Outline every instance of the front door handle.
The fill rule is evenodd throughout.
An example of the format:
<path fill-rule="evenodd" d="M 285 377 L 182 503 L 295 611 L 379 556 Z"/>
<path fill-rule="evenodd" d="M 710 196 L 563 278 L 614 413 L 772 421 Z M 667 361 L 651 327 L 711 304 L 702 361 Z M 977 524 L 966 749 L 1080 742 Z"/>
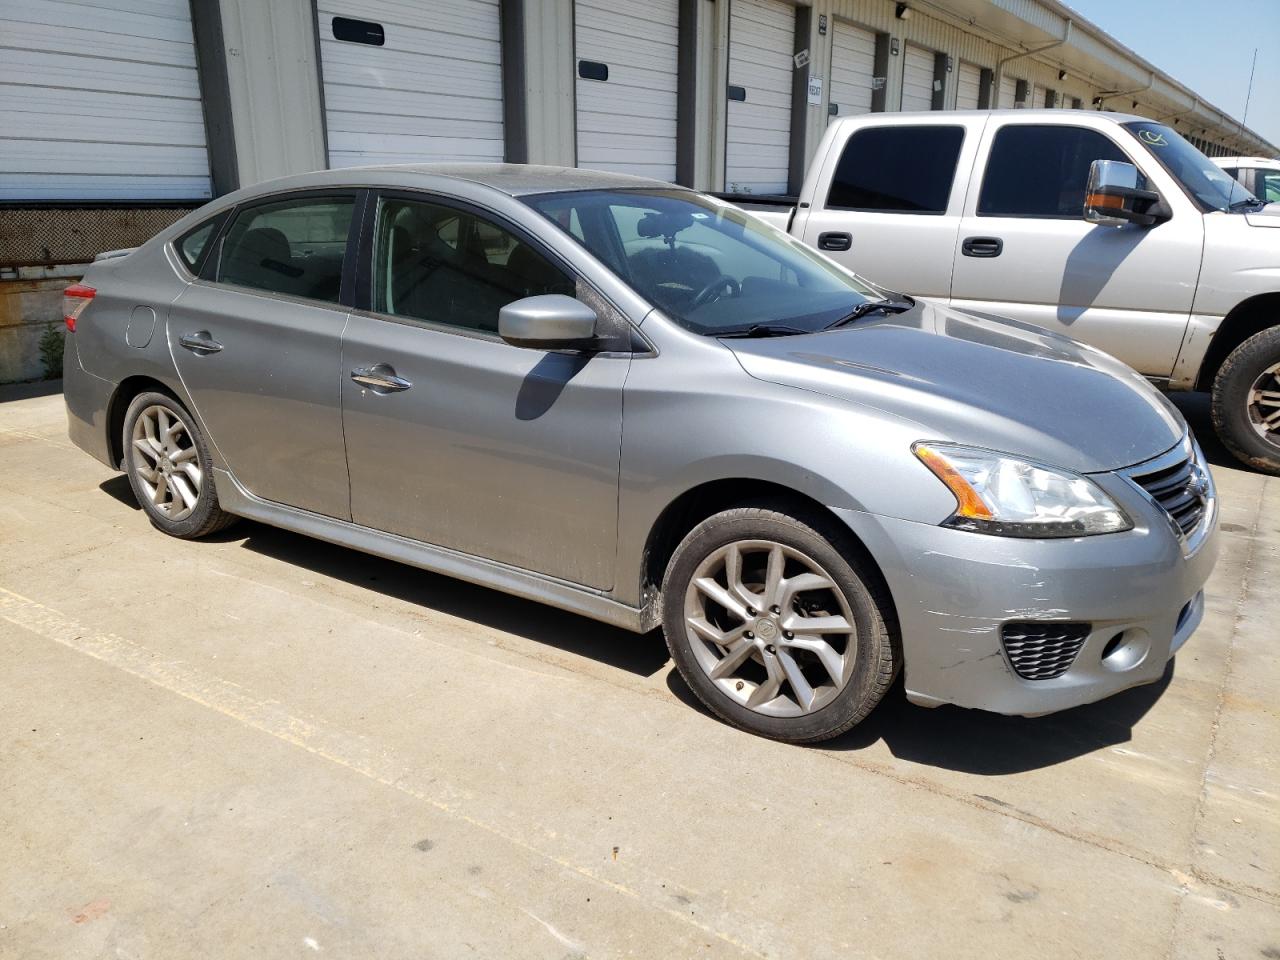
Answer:
<path fill-rule="evenodd" d="M 200 354 L 215 353 L 223 349 L 223 345 L 212 338 L 211 334 L 207 331 L 199 331 L 195 333 L 186 334 L 179 337 L 179 342 L 182 347 Z"/>
<path fill-rule="evenodd" d="M 354 382 L 371 389 L 376 393 L 382 394 L 409 390 L 412 386 L 412 382 L 396 375 L 394 369 L 389 364 L 381 363 L 372 366 L 353 369 L 351 373 L 351 378 Z"/>
<path fill-rule="evenodd" d="M 852 243 L 852 235 L 845 232 L 823 232 L 818 235 L 818 249 L 826 251 L 847 251 L 851 249 Z"/>
<path fill-rule="evenodd" d="M 968 237 L 962 243 L 962 253 L 966 256 L 978 258 L 990 258 L 997 257 L 1001 254 L 1003 247 L 1003 239 L 991 237 Z"/>

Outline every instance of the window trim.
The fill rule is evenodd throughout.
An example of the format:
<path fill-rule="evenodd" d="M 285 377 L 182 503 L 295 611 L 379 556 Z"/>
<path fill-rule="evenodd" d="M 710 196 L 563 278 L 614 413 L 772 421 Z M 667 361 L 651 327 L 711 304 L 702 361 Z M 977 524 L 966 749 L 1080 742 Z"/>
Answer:
<path fill-rule="evenodd" d="M 169 241 L 169 245 L 175 258 L 185 271 L 189 280 L 200 277 L 204 264 L 210 257 L 221 236 L 227 220 L 234 208 L 227 207 L 203 219 L 195 225 Z M 215 226 L 212 233 L 194 264 L 188 263 L 181 250 L 181 245 L 184 239 L 211 223 Z"/>
<path fill-rule="evenodd" d="M 968 126 L 962 123 L 935 122 L 931 123 L 887 123 L 869 124 L 853 130 L 843 142 L 835 161 L 821 209 L 838 211 L 899 216 L 948 216 L 959 178 L 961 159 L 969 132 Z M 911 130 L 930 129 L 943 129 L 960 130 L 961 136 L 956 153 L 955 164 L 945 203 L 941 210 L 902 210 L 860 207 L 832 204 L 831 197 L 837 182 L 841 162 L 851 142 L 859 135 L 868 132 L 899 129 Z"/>
<path fill-rule="evenodd" d="M 368 190 L 360 226 L 351 309 L 361 315 L 402 325 L 504 343 L 499 334 L 474 328 L 457 326 L 405 315 L 387 314 L 373 309 L 374 246 L 379 202 L 385 199 L 433 204 L 485 219 L 527 244 L 578 285 L 585 285 L 607 304 L 630 332 L 619 330 L 618 339 L 625 337 L 634 345 L 638 328 L 616 304 L 596 286 L 588 281 L 581 271 L 529 230 L 498 211 L 464 199 L 426 189 L 403 187 L 381 187 Z M 634 355 L 634 348 L 627 350 L 595 351 L 592 356 Z"/>
<path fill-rule="evenodd" d="M 302 188 L 257 196 L 228 208 L 222 212 L 228 214 L 210 244 L 216 244 L 216 257 L 212 251 L 206 254 L 196 279 L 216 287 L 299 303 L 347 310 L 351 309 L 351 289 L 353 284 L 348 278 L 355 268 L 353 263 L 368 188 L 356 186 L 344 187 Z M 217 274 L 222 258 L 225 242 L 232 226 L 243 213 L 256 208 L 293 200 L 323 199 L 333 197 L 350 197 L 353 202 L 352 218 L 349 224 L 340 282 L 339 296 L 336 301 L 324 300 L 242 285 L 218 279 Z"/>
<path fill-rule="evenodd" d="M 981 176 L 974 199 L 974 217 L 988 219 L 1047 220 L 1056 221 L 1083 221 L 1083 208 L 1080 214 L 1061 214 L 1049 215 L 1029 213 L 982 213 L 981 208 L 982 196 L 989 170 L 991 157 L 997 140 L 1002 132 L 1009 129 L 1051 128 L 1088 131 L 1099 135 L 1108 140 L 1137 168 L 1139 175 L 1150 183 L 1151 178 L 1129 152 L 1113 137 L 1104 130 L 1085 124 L 1046 122 L 1005 122 L 996 127 L 989 140 L 985 156 L 981 159 Z"/>

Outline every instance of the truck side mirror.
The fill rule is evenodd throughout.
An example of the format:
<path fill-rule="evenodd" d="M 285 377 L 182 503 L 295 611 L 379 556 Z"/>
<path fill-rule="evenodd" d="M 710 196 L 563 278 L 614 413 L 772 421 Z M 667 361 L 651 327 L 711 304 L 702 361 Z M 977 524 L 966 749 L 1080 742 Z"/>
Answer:
<path fill-rule="evenodd" d="M 1116 225 L 1132 223 L 1142 226 L 1151 226 L 1169 218 L 1168 210 L 1157 192 L 1137 188 L 1138 170 L 1133 164 L 1121 161 L 1095 160 L 1091 165 L 1082 218 L 1089 223 Z"/>

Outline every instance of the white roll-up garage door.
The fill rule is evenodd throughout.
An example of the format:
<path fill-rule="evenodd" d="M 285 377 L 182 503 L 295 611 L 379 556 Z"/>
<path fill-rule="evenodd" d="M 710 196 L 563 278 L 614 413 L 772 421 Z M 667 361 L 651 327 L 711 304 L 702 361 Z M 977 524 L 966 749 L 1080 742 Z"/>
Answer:
<path fill-rule="evenodd" d="M 837 19 L 833 30 L 830 75 L 830 103 L 837 107 L 830 119 L 871 113 L 876 41 L 875 33 Z"/>
<path fill-rule="evenodd" d="M 575 9 L 576 101 L 577 163 L 582 167 L 615 171 L 673 181 L 676 175 L 678 51 L 678 0 L 577 0 Z"/>
<path fill-rule="evenodd" d="M 1031 99 L 1027 108 L 1040 109 L 1045 108 L 1045 97 L 1046 93 L 1045 88 L 1035 85 L 1032 87 Z"/>
<path fill-rule="evenodd" d="M 981 68 L 968 63 L 962 62 L 958 65 L 957 78 L 957 94 L 956 109 L 977 109 L 980 101 L 981 77 Z"/>
<path fill-rule="evenodd" d="M 1016 78 L 1006 75 L 1001 78 L 999 90 L 999 103 L 998 105 L 1000 109 L 1011 109 L 1017 106 L 1016 98 L 1017 84 L 1018 82 Z"/>
<path fill-rule="evenodd" d="M 372 163 L 403 163 L 448 160 L 501 161 L 504 154 L 499 6 L 497 0 L 432 0 L 431 4 L 402 0 L 320 0 L 318 17 L 329 162 L 333 168 Z M 365 40 L 338 40 L 335 35 L 335 18 L 339 18 L 337 33 Z"/>
<path fill-rule="evenodd" d="M 730 97 L 727 116 L 726 153 L 726 188 L 728 192 L 785 193 L 788 182 L 794 35 L 794 7 L 779 0 L 731 0 L 729 73 Z"/>
<path fill-rule="evenodd" d="M 902 100 L 901 110 L 905 111 L 932 110 L 935 57 L 933 51 L 911 44 L 906 44 L 904 48 Z"/>
<path fill-rule="evenodd" d="M 188 0 L 0 0 L 0 151 L 0 200 L 103 200 L 202 199 L 211 196 L 208 155 Z"/>

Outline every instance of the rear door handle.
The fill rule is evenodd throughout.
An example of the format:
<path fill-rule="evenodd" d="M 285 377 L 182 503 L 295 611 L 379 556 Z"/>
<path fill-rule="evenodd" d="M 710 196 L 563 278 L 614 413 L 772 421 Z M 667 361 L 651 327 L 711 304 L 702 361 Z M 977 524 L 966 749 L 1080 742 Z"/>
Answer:
<path fill-rule="evenodd" d="M 199 331 L 195 333 L 186 334 L 179 337 L 179 342 L 182 347 L 197 353 L 215 353 L 223 349 L 223 345 L 212 338 L 211 334 L 207 331 Z"/>
<path fill-rule="evenodd" d="M 844 232 L 823 232 L 818 235 L 818 249 L 828 251 L 847 251 L 851 249 L 852 241 L 851 234 Z"/>
<path fill-rule="evenodd" d="M 968 237 L 962 243 L 962 253 L 966 256 L 978 258 L 990 258 L 997 257 L 1001 254 L 1003 247 L 1003 239 L 991 237 Z"/>
<path fill-rule="evenodd" d="M 396 375 L 394 369 L 389 364 L 381 363 L 372 366 L 353 369 L 351 373 L 351 378 L 354 382 L 371 389 L 376 393 L 388 393 L 404 391 L 412 388 L 412 382 Z"/>

